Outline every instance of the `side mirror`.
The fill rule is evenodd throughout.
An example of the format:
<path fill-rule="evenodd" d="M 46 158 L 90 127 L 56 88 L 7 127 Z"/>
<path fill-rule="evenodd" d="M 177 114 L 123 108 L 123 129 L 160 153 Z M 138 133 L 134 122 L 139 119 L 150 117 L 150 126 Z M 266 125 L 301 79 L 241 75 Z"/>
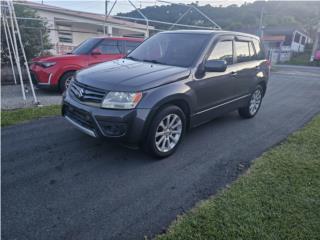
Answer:
<path fill-rule="evenodd" d="M 91 55 L 101 55 L 102 54 L 99 48 L 96 48 L 92 50 Z"/>
<path fill-rule="evenodd" d="M 227 62 L 224 60 L 209 60 L 205 63 L 204 70 L 207 72 L 224 72 L 227 68 Z"/>

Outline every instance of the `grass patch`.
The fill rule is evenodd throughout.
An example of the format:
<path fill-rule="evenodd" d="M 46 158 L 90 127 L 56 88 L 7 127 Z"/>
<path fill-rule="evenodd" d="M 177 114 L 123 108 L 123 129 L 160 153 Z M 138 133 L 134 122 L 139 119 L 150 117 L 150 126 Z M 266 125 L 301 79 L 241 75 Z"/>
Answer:
<path fill-rule="evenodd" d="M 61 111 L 61 106 L 59 105 L 51 105 L 53 106 L 36 107 L 32 108 L 28 108 L 13 110 L 7 110 L 1 111 L 1 126 L 7 126 L 36 119 L 43 117 L 45 117 L 59 115 Z"/>
<path fill-rule="evenodd" d="M 237 239 L 271 239 L 279 239 L 302 240 L 320 239 L 320 115 L 303 129 L 293 134 L 283 143 L 264 154 L 254 162 L 248 173 L 242 176 L 228 189 L 224 190 L 214 197 L 201 203 L 195 208 L 172 224 L 167 233 L 156 237 L 157 240 L 179 239 L 183 240 L 194 239 L 198 240 L 205 239 L 224 239 L 228 240 Z"/>

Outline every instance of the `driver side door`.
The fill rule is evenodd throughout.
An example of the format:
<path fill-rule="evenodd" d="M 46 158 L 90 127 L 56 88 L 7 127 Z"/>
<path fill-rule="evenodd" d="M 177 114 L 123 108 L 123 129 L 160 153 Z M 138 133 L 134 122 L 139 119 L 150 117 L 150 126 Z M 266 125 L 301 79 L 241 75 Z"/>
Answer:
<path fill-rule="evenodd" d="M 108 39 L 104 39 L 92 50 L 90 55 L 89 58 L 89 62 L 88 64 L 89 66 L 97 64 L 103 62 L 110 61 L 122 58 L 123 56 L 123 42 L 118 40 Z"/>
<path fill-rule="evenodd" d="M 234 67 L 235 60 L 234 49 L 234 41 L 233 43 L 234 36 L 222 36 L 217 40 L 213 43 L 213 47 L 209 52 L 204 62 L 208 60 L 225 60 L 227 63 L 227 69 L 223 72 L 205 72 L 201 78 L 195 80 L 195 88 L 196 92 L 198 109 L 197 110 L 198 113 L 205 113 L 210 115 L 211 110 L 213 110 L 217 108 L 235 97 L 235 86 L 237 74 Z"/>

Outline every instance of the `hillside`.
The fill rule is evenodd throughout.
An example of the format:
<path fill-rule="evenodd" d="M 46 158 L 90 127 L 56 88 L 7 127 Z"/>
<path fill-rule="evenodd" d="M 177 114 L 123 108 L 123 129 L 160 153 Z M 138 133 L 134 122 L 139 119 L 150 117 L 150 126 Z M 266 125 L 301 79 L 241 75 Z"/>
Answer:
<path fill-rule="evenodd" d="M 280 1 L 272 1 L 264 2 L 260 1 L 258 2 L 244 4 L 240 6 L 232 5 L 225 7 L 214 7 L 210 5 L 198 6 L 201 10 L 211 18 L 224 29 L 229 30 L 234 30 L 254 28 L 256 29 L 259 25 L 261 12 L 264 9 L 263 25 L 267 27 L 282 26 L 292 26 L 302 28 L 310 34 L 312 35 L 315 25 L 320 22 L 320 1 L 312 1 L 308 2 L 304 1 L 296 2 Z M 147 7 L 141 10 L 149 19 L 170 22 L 174 22 L 185 12 L 188 7 L 183 5 L 172 4 L 170 5 Z M 209 21 L 206 20 L 195 11 L 192 11 L 186 15 L 180 23 L 201 26 L 212 26 Z M 136 10 L 128 13 L 117 14 L 121 16 L 142 18 Z M 171 26 L 155 23 L 151 24 L 157 28 L 166 30 Z"/>

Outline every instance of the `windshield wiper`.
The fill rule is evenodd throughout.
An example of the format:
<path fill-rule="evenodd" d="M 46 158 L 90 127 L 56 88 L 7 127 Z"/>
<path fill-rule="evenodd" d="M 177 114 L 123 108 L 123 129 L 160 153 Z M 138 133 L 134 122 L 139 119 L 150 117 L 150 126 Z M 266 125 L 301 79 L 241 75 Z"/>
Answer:
<path fill-rule="evenodd" d="M 141 61 L 141 60 L 134 57 L 128 56 L 129 57 L 125 57 L 125 59 L 129 59 L 135 61 Z"/>
<path fill-rule="evenodd" d="M 163 64 L 163 63 L 156 60 L 150 60 L 146 59 L 141 61 L 146 62 L 148 62 L 158 64 Z"/>

